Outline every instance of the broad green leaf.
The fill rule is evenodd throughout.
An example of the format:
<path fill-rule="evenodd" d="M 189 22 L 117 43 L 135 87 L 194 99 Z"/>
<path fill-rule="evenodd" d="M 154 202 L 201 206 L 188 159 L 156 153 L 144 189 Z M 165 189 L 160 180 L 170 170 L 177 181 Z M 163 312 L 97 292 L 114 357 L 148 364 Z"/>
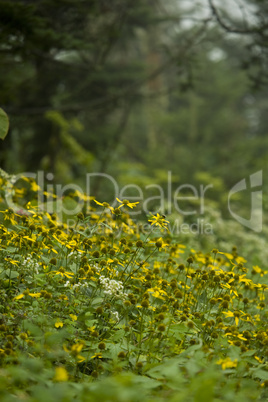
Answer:
<path fill-rule="evenodd" d="M 10 274 L 8 270 L 6 273 L 6 275 L 12 279 L 17 278 L 19 276 L 19 272 L 15 271 L 11 271 L 11 272 Z"/>
<path fill-rule="evenodd" d="M 0 138 L 3 140 L 6 136 L 8 132 L 9 126 L 9 122 L 7 114 L 5 113 L 3 109 L 0 108 Z"/>
<path fill-rule="evenodd" d="M 110 338 L 110 340 L 114 341 L 115 342 L 124 338 L 125 331 L 122 329 L 120 329 L 116 331 Z"/>

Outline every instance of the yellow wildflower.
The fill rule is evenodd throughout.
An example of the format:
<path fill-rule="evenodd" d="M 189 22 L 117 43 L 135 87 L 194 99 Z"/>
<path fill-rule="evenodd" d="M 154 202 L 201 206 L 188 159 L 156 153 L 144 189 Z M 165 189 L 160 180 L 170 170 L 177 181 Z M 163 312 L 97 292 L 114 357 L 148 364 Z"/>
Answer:
<path fill-rule="evenodd" d="M 221 365 L 223 370 L 225 370 L 227 368 L 233 368 L 237 367 L 237 360 L 236 358 L 233 362 L 228 356 L 227 358 L 218 360 L 217 363 L 217 364 Z"/>
<path fill-rule="evenodd" d="M 94 199 L 94 202 L 98 205 L 105 207 L 103 208 L 109 208 L 112 212 L 114 209 L 113 207 L 108 204 L 110 203 L 104 202 L 102 203 Z"/>
<path fill-rule="evenodd" d="M 122 204 L 118 207 L 120 208 L 124 206 L 127 206 L 132 209 L 133 208 L 138 204 L 140 203 L 138 202 L 136 202 L 132 203 L 125 199 L 122 202 L 120 199 L 116 198 L 116 200 L 120 203 Z"/>
<path fill-rule="evenodd" d="M 15 296 L 13 300 L 18 300 L 22 298 L 26 295 L 28 295 L 34 298 L 39 298 L 41 295 L 41 293 L 37 292 L 39 293 L 30 293 L 28 289 L 27 290 L 23 292 L 23 293 L 16 296 Z"/>
<path fill-rule="evenodd" d="M 263 362 L 263 360 L 259 358 L 259 357 L 255 355 L 254 357 L 261 365 Z"/>
<path fill-rule="evenodd" d="M 161 227 L 167 229 L 167 224 L 170 222 L 166 220 L 164 216 L 157 213 L 156 216 L 154 216 L 152 215 L 151 219 L 148 219 L 148 222 L 151 222 L 151 225 L 153 225 Z"/>
<path fill-rule="evenodd" d="M 68 381 L 68 373 L 64 367 L 56 367 L 55 370 L 54 381 L 59 382 L 63 382 Z"/>
<path fill-rule="evenodd" d="M 55 324 L 55 327 L 58 328 L 62 328 L 64 324 L 63 323 L 61 320 L 57 320 Z"/>
<path fill-rule="evenodd" d="M 102 354 L 98 352 L 96 353 L 92 356 L 91 355 L 91 359 L 98 358 L 100 358 L 98 359 L 102 358 Z"/>

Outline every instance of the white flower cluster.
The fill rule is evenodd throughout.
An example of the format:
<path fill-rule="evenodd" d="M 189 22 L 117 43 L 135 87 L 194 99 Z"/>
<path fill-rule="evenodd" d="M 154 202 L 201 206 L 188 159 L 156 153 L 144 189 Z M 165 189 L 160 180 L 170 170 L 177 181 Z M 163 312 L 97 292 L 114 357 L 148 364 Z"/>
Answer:
<path fill-rule="evenodd" d="M 99 265 L 95 264 L 93 264 L 93 266 L 99 273 L 101 269 Z"/>
<path fill-rule="evenodd" d="M 69 262 L 74 262 L 74 263 L 78 262 L 80 258 L 81 258 L 83 254 L 79 251 L 76 253 L 74 253 L 73 251 L 69 253 L 67 257 L 69 260 Z"/>
<path fill-rule="evenodd" d="M 0 168 L 0 176 L 5 179 L 9 179 L 10 175 L 6 173 L 3 169 Z"/>
<path fill-rule="evenodd" d="M 68 287 L 72 286 L 73 289 L 83 289 L 88 288 L 88 284 L 87 283 L 83 283 L 79 282 L 79 283 L 73 285 L 73 287 L 68 279 L 64 285 L 64 287 Z"/>
<path fill-rule="evenodd" d="M 88 284 L 87 283 L 83 283 L 79 282 L 79 283 L 73 285 L 73 289 L 79 289 L 88 288 Z"/>
<path fill-rule="evenodd" d="M 120 298 L 124 298 L 127 296 L 126 295 L 123 291 L 123 285 L 121 281 L 117 281 L 104 277 L 106 276 L 101 275 L 99 279 L 102 286 L 103 286 L 104 290 L 104 294 L 106 294 L 112 296 L 116 296 Z"/>
<path fill-rule="evenodd" d="M 0 168 L 0 177 L 2 177 L 4 179 L 8 181 L 12 184 L 14 184 L 17 180 L 17 176 L 15 175 L 11 175 L 4 171 L 4 170 Z"/>
<path fill-rule="evenodd" d="M 39 273 L 39 264 L 31 257 L 27 257 L 21 264 L 21 265 L 35 270 L 38 275 Z"/>
<path fill-rule="evenodd" d="M 119 313 L 117 311 L 112 311 L 111 314 L 112 321 L 113 320 L 117 322 L 119 321 Z"/>

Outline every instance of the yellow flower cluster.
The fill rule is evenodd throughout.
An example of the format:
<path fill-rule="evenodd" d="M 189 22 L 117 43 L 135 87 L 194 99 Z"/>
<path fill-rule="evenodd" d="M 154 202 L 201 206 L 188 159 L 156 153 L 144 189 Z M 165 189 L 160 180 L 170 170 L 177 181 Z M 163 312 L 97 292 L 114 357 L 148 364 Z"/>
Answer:
<path fill-rule="evenodd" d="M 72 228 L 68 227 L 53 215 L 33 213 L 21 215 L 9 210 L 3 212 L 3 222 L 0 226 L 0 232 L 2 319 L 0 326 L 0 352 L 4 360 L 10 362 L 10 355 L 15 359 L 21 354 L 39 356 L 41 347 L 45 353 L 60 353 L 61 366 L 55 368 L 54 382 L 68 381 L 70 366 L 96 377 L 112 370 L 116 362 L 130 370 L 141 370 L 144 364 L 156 364 L 163 360 L 163 350 L 166 359 L 177 356 L 194 345 L 199 347 L 208 359 L 224 370 L 239 370 L 240 356 L 253 356 L 248 366 L 256 364 L 266 365 L 268 358 L 267 348 L 268 342 L 266 271 L 257 266 L 249 271 L 246 260 L 231 250 L 220 252 L 215 248 L 208 254 L 188 248 L 166 230 L 168 223 L 165 217 L 159 214 L 150 218 L 151 227 L 159 227 L 159 233 L 144 233 L 140 224 L 135 224 L 124 211 L 123 206 L 134 208 L 136 203 L 118 199 L 120 215 L 107 203 L 94 202 L 103 208 L 99 214 L 93 204 L 89 215 L 86 210 L 78 216 Z M 60 333 L 61 342 L 56 343 L 49 338 L 57 339 Z M 234 350 L 239 357 L 229 355 L 230 350 Z M 20 332 L 26 335 L 19 337 Z M 139 361 L 142 355 L 143 363 Z"/>

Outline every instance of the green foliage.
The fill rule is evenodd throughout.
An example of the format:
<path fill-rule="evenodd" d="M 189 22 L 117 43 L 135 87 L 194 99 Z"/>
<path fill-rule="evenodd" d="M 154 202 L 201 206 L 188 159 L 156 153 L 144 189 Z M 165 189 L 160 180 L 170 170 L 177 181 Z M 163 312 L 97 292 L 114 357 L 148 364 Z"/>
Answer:
<path fill-rule="evenodd" d="M 58 179 L 63 181 L 67 177 L 72 177 L 71 167 L 75 165 L 76 170 L 81 170 L 81 173 L 90 171 L 92 168 L 92 164 L 94 160 L 94 156 L 80 145 L 75 138 L 76 135 L 84 130 L 83 125 L 75 118 L 70 119 L 69 121 L 60 113 L 56 111 L 49 111 L 45 113 L 45 118 L 52 123 L 52 128 L 58 132 L 58 140 L 61 146 L 57 153 L 55 161 Z"/>
<path fill-rule="evenodd" d="M 128 213 L 136 204 L 120 199 L 116 208 L 89 198 L 87 206 L 70 221 L 61 222 L 55 214 L 49 214 L 28 203 L 28 209 L 16 213 L 10 208 L 1 212 L 4 222 L 0 225 L 1 255 L 0 268 L 1 298 L 0 315 L 0 398 L 6 402 L 22 399 L 30 402 L 47 400 L 82 401 L 161 401 L 170 400 L 176 402 L 252 401 L 265 400 L 267 396 L 268 373 L 267 356 L 268 329 L 267 324 L 267 271 L 259 266 L 252 266 L 234 249 L 228 250 L 197 251 L 182 244 L 180 239 L 167 230 L 169 222 L 159 214 L 149 219 L 150 226 L 132 221 Z M 12 197 L 24 196 L 21 187 Z M 68 195 L 76 200 L 79 194 Z M 0 179 L 9 180 L 8 174 Z M 34 184 L 26 178 L 26 183 Z"/>
<path fill-rule="evenodd" d="M 181 26 L 186 11 L 171 1 L 159 8 L 143 1 L 129 2 L 118 0 L 108 7 L 104 2 L 39 1 L 27 3 L 19 0 L 15 2 L 1 1 L 1 58 L 0 65 L 1 103 L 12 118 L 12 130 L 0 155 L 2 166 L 17 170 L 34 171 L 41 168 L 53 172 L 56 180 L 67 182 L 84 174 L 85 168 L 117 175 L 125 183 L 126 177 L 120 161 L 145 165 L 144 183 L 148 184 L 156 169 L 170 170 L 184 182 L 190 182 L 198 171 L 207 172 L 215 178 L 220 178 L 225 189 L 253 169 L 265 166 L 267 158 L 267 138 L 266 95 L 265 90 L 255 93 L 250 90 L 247 72 L 238 68 L 250 52 L 254 53 L 256 34 L 264 48 L 266 32 L 252 30 L 252 48 L 242 36 L 229 38 L 214 26 L 199 25 L 198 18 L 188 29 Z M 46 117 L 52 111 L 70 123 L 74 118 L 84 129 L 71 131 L 72 139 L 60 135 L 60 126 Z M 256 26 L 264 26 L 260 16 L 268 13 L 263 3 L 254 1 L 255 7 L 261 11 L 256 18 Z M 74 148 L 67 167 L 68 151 L 55 156 L 56 150 Z M 256 74 L 259 58 L 266 59 L 266 52 L 259 52 L 256 56 Z M 194 1 L 192 7 L 193 14 L 199 17 Z M 142 172 L 138 171 L 138 181 L 142 181 Z"/>
<path fill-rule="evenodd" d="M 126 114 L 121 98 L 127 109 L 132 98 L 127 88 L 144 75 L 144 62 L 138 57 L 139 49 L 134 54 L 128 50 L 140 44 L 136 30 L 141 24 L 145 27 L 155 23 L 151 17 L 154 11 L 141 1 L 133 3 L 118 0 L 110 6 L 95 0 L 91 2 L 77 1 L 73 3 L 68 0 L 57 2 L 43 0 L 27 4 L 21 0 L 11 3 L 0 0 L 0 7 L 2 12 L 0 37 L 1 41 L 0 82 L 3 87 L 0 100 L 13 120 L 12 128 L 14 133 L 19 132 L 20 141 L 17 154 L 27 171 L 43 167 L 49 170 L 60 180 L 65 176 L 65 183 L 74 176 L 81 176 L 81 169 L 76 169 L 76 164 L 81 162 L 88 167 L 88 151 L 100 160 L 103 148 L 105 154 L 118 143 L 117 134 L 122 112 Z M 76 131 L 71 140 L 59 134 L 60 128 L 45 116 L 52 111 L 60 115 L 69 122 L 75 119 L 85 129 Z M 66 167 L 66 155 L 61 155 L 55 161 L 55 150 L 65 146 L 75 148 L 70 162 L 69 173 Z M 14 169 L 14 165 L 8 161 L 12 158 L 12 138 L 1 153 L 0 158 Z"/>
<path fill-rule="evenodd" d="M 3 140 L 6 136 L 8 132 L 9 126 L 9 122 L 8 117 L 4 111 L 4 110 L 0 108 L 0 139 L 2 139 Z"/>

